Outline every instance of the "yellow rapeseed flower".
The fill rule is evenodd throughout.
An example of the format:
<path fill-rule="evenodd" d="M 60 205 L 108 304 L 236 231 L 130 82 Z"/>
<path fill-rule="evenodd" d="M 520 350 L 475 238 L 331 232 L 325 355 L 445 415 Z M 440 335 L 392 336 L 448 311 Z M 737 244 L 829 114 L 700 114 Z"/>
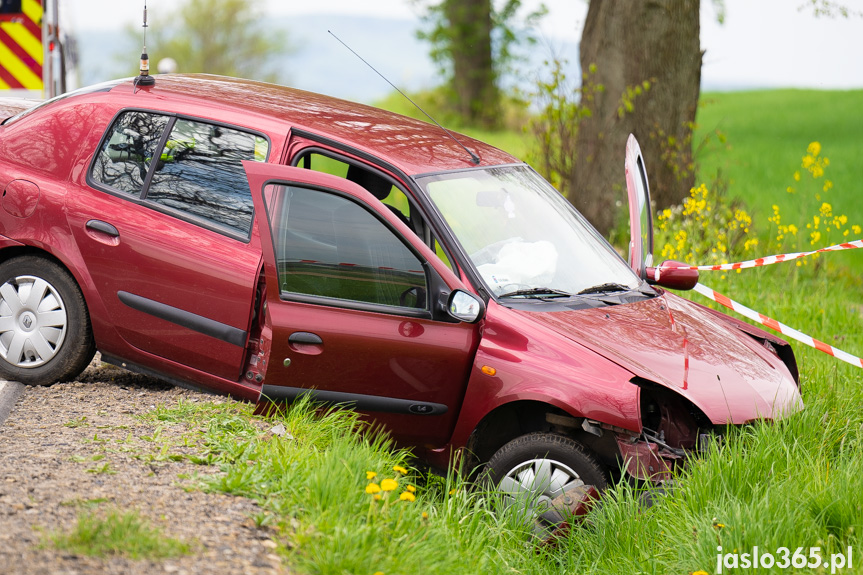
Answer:
<path fill-rule="evenodd" d="M 381 490 L 381 486 L 376 483 L 370 483 L 365 487 L 365 492 L 368 494 L 375 494 L 380 492 Z M 386 481 L 388 480 L 383 480 Z"/>
<path fill-rule="evenodd" d="M 860 235 L 862 231 L 863 233 L 863 229 L 861 229 L 861 226 L 857 225 L 852 225 L 851 230 L 852 228 L 852 233 Z"/>
<path fill-rule="evenodd" d="M 380 489 L 384 491 L 391 491 L 395 490 L 398 486 L 398 482 L 393 479 L 389 478 L 382 480 L 380 485 Z"/>
<path fill-rule="evenodd" d="M 393 466 L 393 470 L 403 475 L 407 475 L 408 472 L 406 468 L 402 467 L 403 466 L 395 465 L 397 466 Z"/>
<path fill-rule="evenodd" d="M 400 493 L 399 499 L 403 501 L 413 502 L 416 498 L 414 494 L 408 491 L 407 491 Z"/>
<path fill-rule="evenodd" d="M 799 182 L 801 178 L 800 173 L 799 171 L 795 171 L 793 176 L 794 180 Z"/>
<path fill-rule="evenodd" d="M 373 471 L 366 471 L 366 478 L 367 480 L 371 480 L 375 478 L 377 475 L 377 473 Z"/>
<path fill-rule="evenodd" d="M 807 152 L 813 156 L 818 156 L 821 150 L 821 146 L 819 142 L 815 141 L 812 141 L 807 148 Z"/>

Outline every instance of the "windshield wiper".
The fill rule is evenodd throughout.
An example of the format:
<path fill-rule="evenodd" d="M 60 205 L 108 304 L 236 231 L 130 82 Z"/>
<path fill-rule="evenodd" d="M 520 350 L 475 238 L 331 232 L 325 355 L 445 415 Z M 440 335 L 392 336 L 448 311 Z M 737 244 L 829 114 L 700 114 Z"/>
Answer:
<path fill-rule="evenodd" d="M 524 297 L 540 299 L 547 298 L 570 297 L 573 295 L 567 292 L 550 288 L 539 287 L 535 288 L 523 289 L 505 293 L 497 296 L 501 298 L 510 297 Z"/>
<path fill-rule="evenodd" d="M 605 283 L 599 285 L 593 286 L 585 289 L 578 292 L 577 295 L 582 295 L 598 293 L 621 292 L 631 291 L 631 288 L 618 283 Z"/>

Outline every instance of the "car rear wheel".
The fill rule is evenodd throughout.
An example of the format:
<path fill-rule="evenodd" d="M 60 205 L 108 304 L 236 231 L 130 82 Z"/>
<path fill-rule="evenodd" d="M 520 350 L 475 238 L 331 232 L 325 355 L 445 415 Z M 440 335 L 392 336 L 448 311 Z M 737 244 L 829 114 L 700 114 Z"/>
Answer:
<path fill-rule="evenodd" d="M 568 437 L 551 433 L 536 432 L 519 437 L 506 444 L 492 456 L 488 463 L 488 477 L 504 496 L 505 504 L 524 506 L 527 517 L 537 518 L 547 511 L 555 499 L 580 487 L 591 485 L 600 491 L 608 486 L 607 474 L 591 453 L 579 443 Z"/>
<path fill-rule="evenodd" d="M 75 281 L 69 273 L 53 261 L 37 256 L 23 256 L 0 263 L 0 377 L 30 385 L 46 385 L 75 378 L 89 363 L 96 351 L 85 301 Z"/>

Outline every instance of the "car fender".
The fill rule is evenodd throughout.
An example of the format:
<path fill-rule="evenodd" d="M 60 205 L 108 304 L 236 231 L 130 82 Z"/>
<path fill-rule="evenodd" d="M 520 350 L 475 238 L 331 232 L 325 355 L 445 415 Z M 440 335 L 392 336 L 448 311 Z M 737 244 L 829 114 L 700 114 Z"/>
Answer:
<path fill-rule="evenodd" d="M 486 415 L 505 404 L 526 400 L 540 402 L 558 408 L 575 417 L 584 417 L 635 432 L 640 432 L 639 387 L 630 382 L 632 373 L 570 340 L 542 329 L 492 301 L 489 305 L 480 343 L 471 372 L 463 405 L 450 444 L 454 448 L 463 447 L 474 430 Z"/>

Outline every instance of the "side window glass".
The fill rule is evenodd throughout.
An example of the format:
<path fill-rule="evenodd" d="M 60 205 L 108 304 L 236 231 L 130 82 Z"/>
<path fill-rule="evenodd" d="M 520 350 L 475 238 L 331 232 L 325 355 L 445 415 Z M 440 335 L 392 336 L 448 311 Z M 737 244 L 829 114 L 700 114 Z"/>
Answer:
<path fill-rule="evenodd" d="M 90 175 L 94 181 L 123 192 L 139 195 L 157 147 L 169 119 L 167 116 L 141 112 L 126 112 L 118 117 L 110 129 L 97 155 Z"/>
<path fill-rule="evenodd" d="M 281 292 L 320 296 L 389 306 L 427 309 L 427 280 L 422 263 L 388 227 L 364 207 L 335 194 L 298 187 L 269 185 L 266 193 L 268 218 L 273 238 Z"/>
<path fill-rule="evenodd" d="M 356 183 L 367 190 L 385 205 L 405 223 L 412 229 L 416 228 L 410 223 L 411 213 L 410 203 L 405 193 L 384 177 L 369 169 L 347 163 L 318 153 L 311 152 L 304 155 L 297 165 L 299 167 L 340 177 Z"/>
<path fill-rule="evenodd" d="M 347 179 L 356 183 L 371 193 L 393 212 L 400 220 L 421 237 L 425 226 L 417 212 L 413 210 L 407 196 L 401 189 L 373 171 L 362 167 L 350 164 L 316 152 L 307 152 L 300 157 L 296 164 L 300 168 L 309 169 Z M 452 270 L 454 269 L 445 252 L 436 239 L 431 239 L 428 243 L 446 265 Z"/>
<path fill-rule="evenodd" d="M 433 247 L 436 254 L 442 261 L 451 271 L 455 271 L 452 264 L 449 259 L 445 251 L 438 241 L 437 239 L 433 239 Z"/>
<path fill-rule="evenodd" d="M 226 127 L 184 119 L 177 119 L 162 151 L 145 199 L 188 214 L 226 229 L 246 235 L 250 232 L 253 214 L 253 203 L 241 160 L 266 161 L 269 143 L 259 136 Z"/>

